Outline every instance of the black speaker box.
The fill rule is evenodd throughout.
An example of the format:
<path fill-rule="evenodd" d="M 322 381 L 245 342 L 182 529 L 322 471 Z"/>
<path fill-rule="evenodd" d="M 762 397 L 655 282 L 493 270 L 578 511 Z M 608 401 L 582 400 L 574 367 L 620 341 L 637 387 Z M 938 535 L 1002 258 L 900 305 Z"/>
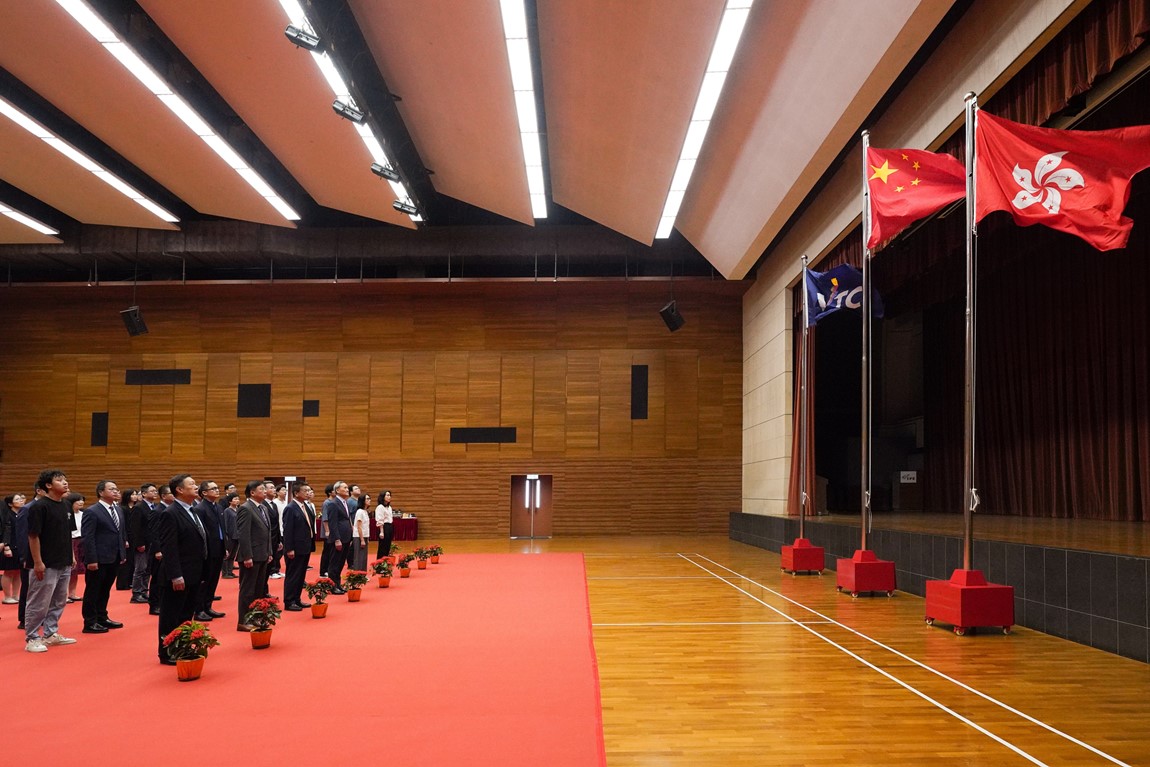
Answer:
<path fill-rule="evenodd" d="M 672 300 L 660 310 L 660 315 L 670 331 L 673 332 L 681 328 L 685 323 L 684 319 L 677 309 L 676 302 Z"/>
<path fill-rule="evenodd" d="M 141 315 L 139 306 L 133 306 L 120 312 L 124 324 L 130 336 L 137 336 L 149 333 L 148 329 Z"/>

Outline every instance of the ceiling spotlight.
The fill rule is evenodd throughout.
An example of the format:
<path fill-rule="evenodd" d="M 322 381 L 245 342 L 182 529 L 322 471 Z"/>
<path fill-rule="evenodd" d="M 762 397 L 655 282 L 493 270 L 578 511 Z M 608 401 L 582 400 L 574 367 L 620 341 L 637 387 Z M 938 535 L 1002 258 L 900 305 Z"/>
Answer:
<path fill-rule="evenodd" d="M 378 163 L 373 163 L 371 166 L 372 173 L 389 181 L 396 182 L 400 182 L 400 175 L 395 169 Z"/>
<path fill-rule="evenodd" d="M 319 51 L 322 47 L 321 40 L 315 35 L 305 31 L 292 25 L 288 25 L 285 31 L 285 35 L 289 41 L 301 48 L 311 51 Z"/>
<path fill-rule="evenodd" d="M 407 215 L 414 216 L 418 214 L 418 210 L 415 205 L 408 201 L 395 200 L 392 204 L 392 207 L 396 210 Z"/>
<path fill-rule="evenodd" d="M 362 124 L 365 120 L 365 113 L 338 99 L 333 102 L 332 107 L 336 114 L 358 124 Z"/>

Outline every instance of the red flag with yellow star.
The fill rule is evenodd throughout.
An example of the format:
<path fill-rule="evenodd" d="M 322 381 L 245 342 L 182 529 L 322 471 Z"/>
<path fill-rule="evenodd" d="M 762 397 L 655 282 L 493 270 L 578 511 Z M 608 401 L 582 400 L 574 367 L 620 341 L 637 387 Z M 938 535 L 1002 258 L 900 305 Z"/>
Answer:
<path fill-rule="evenodd" d="M 866 247 L 871 248 L 892 238 L 912 223 L 935 212 L 948 204 L 965 196 L 966 171 L 962 163 L 949 154 L 907 149 L 879 149 L 867 147 L 867 163 L 871 172 L 867 180 L 871 210 L 871 233 Z"/>

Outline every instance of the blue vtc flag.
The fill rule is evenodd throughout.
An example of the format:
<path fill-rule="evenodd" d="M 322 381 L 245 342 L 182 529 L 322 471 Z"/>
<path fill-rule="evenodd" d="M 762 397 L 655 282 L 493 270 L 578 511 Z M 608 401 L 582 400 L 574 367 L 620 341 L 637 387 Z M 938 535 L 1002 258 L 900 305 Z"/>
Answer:
<path fill-rule="evenodd" d="M 821 319 L 842 309 L 861 311 L 862 301 L 862 274 L 860 270 L 848 264 L 843 264 L 823 273 L 809 269 L 805 270 L 806 297 L 808 304 L 809 325 L 814 326 Z M 883 305 L 879 293 L 872 289 L 872 317 L 883 318 Z"/>

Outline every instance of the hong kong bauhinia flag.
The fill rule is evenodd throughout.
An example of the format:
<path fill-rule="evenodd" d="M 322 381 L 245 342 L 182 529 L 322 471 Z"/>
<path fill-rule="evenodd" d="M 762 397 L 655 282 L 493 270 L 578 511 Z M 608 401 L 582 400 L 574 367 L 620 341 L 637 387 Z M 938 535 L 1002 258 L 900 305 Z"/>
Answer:
<path fill-rule="evenodd" d="M 866 246 L 871 248 L 892 238 L 912 223 L 933 213 L 950 203 L 965 196 L 965 169 L 962 163 L 950 155 L 921 150 L 901 149 L 879 149 L 867 147 L 867 162 L 871 172 L 867 180 L 871 212 L 871 233 Z"/>
<path fill-rule="evenodd" d="M 1150 125 L 1099 131 L 1051 130 L 1020 124 L 979 111 L 976 124 L 976 221 L 997 210 L 1007 210 L 1020 226 L 1041 224 L 1079 237 L 1101 251 L 1125 247 L 1133 222 L 1122 215 L 1130 194 L 1130 178 L 1150 165 Z"/>

